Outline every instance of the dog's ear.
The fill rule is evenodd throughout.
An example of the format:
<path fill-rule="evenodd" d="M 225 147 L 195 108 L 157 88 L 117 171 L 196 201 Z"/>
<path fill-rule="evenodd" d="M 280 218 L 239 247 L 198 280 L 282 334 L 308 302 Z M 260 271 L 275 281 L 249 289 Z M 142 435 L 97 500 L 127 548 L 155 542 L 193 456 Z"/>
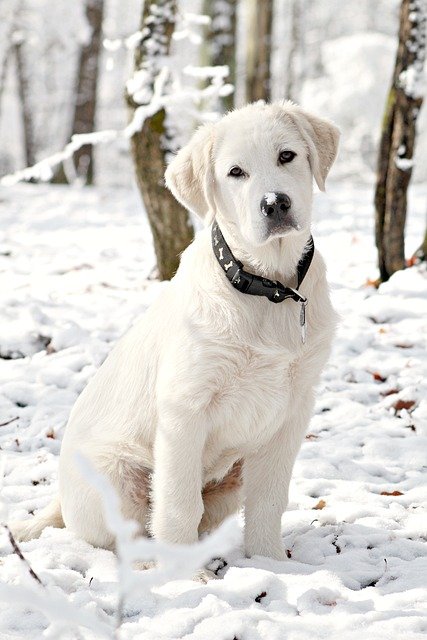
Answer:
<path fill-rule="evenodd" d="M 214 124 L 206 124 L 199 128 L 186 146 L 182 148 L 168 166 L 165 173 L 166 184 L 177 200 L 185 207 L 201 217 L 205 217 L 210 208 L 214 181 L 212 152 Z"/>
<path fill-rule="evenodd" d="M 325 192 L 325 181 L 331 167 L 335 160 L 337 154 L 340 135 L 340 131 L 333 123 L 328 120 L 312 115 L 296 105 L 289 103 L 285 103 L 284 108 L 285 114 L 291 119 L 302 135 L 308 147 L 309 155 L 309 160 L 313 175 L 320 190 Z"/>

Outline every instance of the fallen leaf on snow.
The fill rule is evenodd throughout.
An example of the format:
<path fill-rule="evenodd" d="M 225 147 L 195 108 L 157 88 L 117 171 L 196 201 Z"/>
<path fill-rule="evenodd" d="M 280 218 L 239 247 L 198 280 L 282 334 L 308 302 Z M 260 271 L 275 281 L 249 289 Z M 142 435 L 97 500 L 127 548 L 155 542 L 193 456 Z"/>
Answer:
<path fill-rule="evenodd" d="M 378 289 L 381 283 L 381 279 L 379 278 L 375 279 L 367 278 L 366 282 L 365 280 L 365 285 L 366 287 L 370 286 L 374 287 Z"/>
<path fill-rule="evenodd" d="M 391 492 L 383 491 L 379 494 L 381 495 L 388 496 L 399 496 L 404 495 L 403 493 L 397 490 L 395 490 Z"/>
<path fill-rule="evenodd" d="M 397 401 L 393 403 L 393 407 L 396 411 L 400 411 L 404 409 L 407 410 L 411 409 L 415 405 L 415 401 L 413 400 L 408 400 L 398 399 Z"/>
<path fill-rule="evenodd" d="M 399 391 L 399 389 L 393 388 L 380 393 L 382 394 L 381 395 L 385 397 L 395 394 L 397 394 Z"/>
<path fill-rule="evenodd" d="M 372 372 L 372 377 L 373 375 L 374 380 L 381 382 L 385 382 L 387 379 L 387 378 L 383 376 L 378 372 Z"/>
<path fill-rule="evenodd" d="M 318 503 L 313 507 L 313 509 L 318 510 L 322 510 L 326 505 L 326 501 L 325 501 L 322 499 L 320 499 Z"/>

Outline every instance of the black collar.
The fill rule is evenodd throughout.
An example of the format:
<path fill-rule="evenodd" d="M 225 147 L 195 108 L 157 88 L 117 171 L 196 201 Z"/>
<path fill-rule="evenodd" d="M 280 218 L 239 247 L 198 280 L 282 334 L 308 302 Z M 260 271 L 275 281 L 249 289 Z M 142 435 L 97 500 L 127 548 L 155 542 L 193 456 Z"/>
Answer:
<path fill-rule="evenodd" d="M 290 298 L 299 303 L 305 307 L 307 300 L 298 290 L 303 281 L 312 261 L 314 253 L 314 243 L 311 235 L 305 246 L 301 257 L 297 267 L 297 284 L 296 289 L 285 286 L 278 281 L 274 281 L 245 271 L 241 262 L 235 258 L 230 248 L 226 242 L 217 222 L 214 220 L 212 228 L 212 244 L 214 253 L 227 278 L 233 286 L 239 291 L 246 294 L 267 297 L 271 302 L 278 303 Z"/>

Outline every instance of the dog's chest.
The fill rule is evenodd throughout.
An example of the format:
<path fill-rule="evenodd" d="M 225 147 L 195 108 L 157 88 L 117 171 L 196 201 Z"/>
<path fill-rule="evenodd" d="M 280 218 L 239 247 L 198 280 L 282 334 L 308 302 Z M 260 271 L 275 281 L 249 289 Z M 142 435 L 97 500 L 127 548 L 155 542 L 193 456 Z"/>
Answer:
<path fill-rule="evenodd" d="M 213 439 L 221 442 L 221 446 L 243 448 L 257 446 L 269 438 L 277 426 L 277 421 L 286 410 L 292 384 L 292 355 L 283 350 L 277 349 L 238 347 L 234 349 L 230 348 L 222 364 L 221 371 L 217 386 L 213 391 L 209 408 L 209 417 L 213 433 Z"/>

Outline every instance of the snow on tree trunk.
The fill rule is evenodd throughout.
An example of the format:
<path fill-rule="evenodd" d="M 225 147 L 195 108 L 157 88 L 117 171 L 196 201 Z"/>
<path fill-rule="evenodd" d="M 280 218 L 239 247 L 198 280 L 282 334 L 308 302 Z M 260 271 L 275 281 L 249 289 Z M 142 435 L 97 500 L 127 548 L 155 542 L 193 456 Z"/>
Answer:
<path fill-rule="evenodd" d="M 248 11 L 248 30 L 247 47 L 246 70 L 246 97 L 248 102 L 260 100 L 270 100 L 271 94 L 271 57 L 272 35 L 273 0 L 264 0 L 260 3 L 255 0 L 245 0 L 249 4 Z"/>
<path fill-rule="evenodd" d="M 86 0 L 85 13 L 91 32 L 88 42 L 81 46 L 77 71 L 77 79 L 73 120 L 70 139 L 72 135 L 89 133 L 94 132 L 97 101 L 97 93 L 99 70 L 99 65 L 102 31 L 102 26 L 104 7 L 104 0 Z M 83 178 L 86 184 L 93 184 L 94 178 L 94 168 L 93 149 L 92 145 L 83 145 L 74 154 L 73 159 L 77 176 Z M 52 181 L 58 183 L 67 183 L 68 179 L 61 164 Z"/>
<path fill-rule="evenodd" d="M 33 115 L 31 110 L 28 65 L 24 53 L 24 40 L 17 37 L 14 45 L 19 99 L 21 107 L 23 130 L 25 162 L 27 167 L 36 163 L 35 142 Z"/>
<path fill-rule="evenodd" d="M 391 88 L 388 95 L 383 122 L 379 152 L 375 198 L 376 226 L 376 241 L 381 281 L 386 281 L 396 271 L 405 268 L 404 237 L 407 203 L 407 191 L 412 171 L 416 132 L 416 122 L 423 100 L 422 85 L 423 69 L 425 57 L 425 46 L 427 15 L 427 0 L 402 0 L 400 14 L 399 42 Z"/>
<path fill-rule="evenodd" d="M 204 3 L 203 13 L 209 16 L 211 20 L 208 30 L 206 48 L 207 57 L 209 66 L 220 66 L 227 65 L 229 69 L 228 82 L 235 86 L 236 74 L 236 16 L 238 0 L 205 0 Z M 223 97 L 222 101 L 225 111 L 230 110 L 234 107 L 234 92 L 228 95 Z"/>
<path fill-rule="evenodd" d="M 174 275 L 179 263 L 179 256 L 192 240 L 194 233 L 188 212 L 180 205 L 165 187 L 164 176 L 167 155 L 172 149 L 172 133 L 167 126 L 167 116 L 165 108 L 161 107 L 145 119 L 141 130 L 134 133 L 131 138 L 131 146 L 137 182 L 145 206 L 153 237 L 159 275 L 161 280 L 169 279 Z M 177 5 L 175 0 L 152 0 L 144 3 L 141 25 L 141 39 L 135 51 L 135 72 L 132 81 L 128 83 L 127 100 L 132 115 L 142 105 L 149 105 L 153 97 L 156 82 L 160 81 L 165 60 L 168 55 L 175 24 Z M 130 91 L 131 84 L 138 86 L 138 90 Z"/>

